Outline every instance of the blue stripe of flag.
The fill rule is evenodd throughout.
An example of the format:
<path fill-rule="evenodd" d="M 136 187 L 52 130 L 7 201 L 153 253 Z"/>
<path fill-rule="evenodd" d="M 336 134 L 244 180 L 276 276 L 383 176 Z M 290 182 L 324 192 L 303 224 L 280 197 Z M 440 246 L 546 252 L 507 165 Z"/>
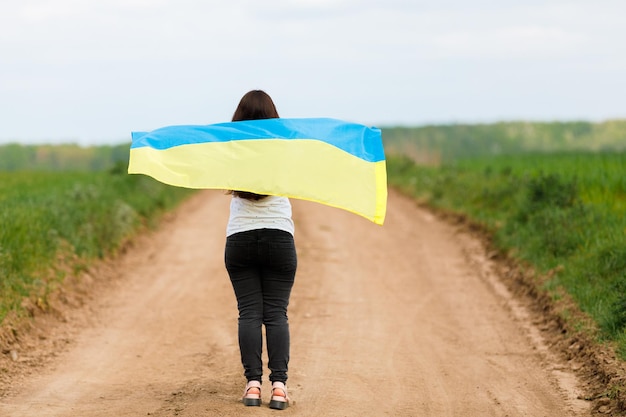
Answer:
<path fill-rule="evenodd" d="M 207 125 L 185 125 L 164 127 L 150 132 L 132 132 L 132 141 L 131 148 L 149 147 L 160 150 L 164 150 L 172 147 L 191 144 L 198 144 L 210 142 L 227 142 L 237 140 L 277 139 L 293 140 L 304 139 L 311 139 L 323 141 L 369 162 L 377 162 L 385 159 L 380 129 L 329 118 L 311 118 L 293 119 L 277 118 L 223 123 Z"/>

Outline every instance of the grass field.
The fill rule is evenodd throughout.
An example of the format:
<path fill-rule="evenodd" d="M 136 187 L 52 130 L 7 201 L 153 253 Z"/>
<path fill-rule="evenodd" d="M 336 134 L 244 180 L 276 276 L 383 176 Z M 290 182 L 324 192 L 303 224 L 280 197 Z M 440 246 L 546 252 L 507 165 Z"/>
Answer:
<path fill-rule="evenodd" d="M 407 157 L 388 157 L 389 182 L 435 207 L 463 214 L 481 224 L 493 234 L 494 243 L 518 259 L 531 265 L 544 274 L 552 270 L 551 278 L 542 285 L 557 297 L 560 289 L 564 289 L 599 326 L 601 339 L 616 342 L 621 356 L 626 357 L 626 153 L 561 152 L 552 154 L 532 153 L 464 159 L 437 167 L 419 166 Z"/>
<path fill-rule="evenodd" d="M 162 213 L 170 209 L 188 195 L 191 191 L 167 186 L 145 176 L 129 176 L 119 169 L 106 172 L 38 172 L 0 173 L 0 278 L 0 322 L 10 310 L 21 314 L 20 304 L 25 297 L 36 296 L 44 303 L 46 294 L 69 273 L 86 267 L 92 259 L 102 258 L 112 253 L 128 238 L 140 228 L 154 224 Z M 62 259 L 71 259 L 70 266 Z"/>

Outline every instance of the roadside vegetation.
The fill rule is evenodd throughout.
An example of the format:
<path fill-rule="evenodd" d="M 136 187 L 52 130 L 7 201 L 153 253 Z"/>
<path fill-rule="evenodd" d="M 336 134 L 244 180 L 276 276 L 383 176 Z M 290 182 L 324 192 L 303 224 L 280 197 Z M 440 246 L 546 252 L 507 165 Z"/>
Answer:
<path fill-rule="evenodd" d="M 461 125 L 382 129 L 386 152 L 389 184 L 440 212 L 460 217 L 485 232 L 492 244 L 507 261 L 517 265 L 523 276 L 517 277 L 529 292 L 549 301 L 548 305 L 538 302 L 560 318 L 555 321 L 565 323 L 566 329 L 558 327 L 565 342 L 563 348 L 566 356 L 586 363 L 584 373 L 592 392 L 586 399 L 596 402 L 592 409 L 603 415 L 612 409 L 619 415 L 626 415 L 626 244 L 626 121 L 611 121 L 597 124 L 583 123 L 505 123 L 470 126 Z M 615 352 L 617 359 L 605 354 L 607 348 Z"/>
<path fill-rule="evenodd" d="M 394 141 L 394 137 L 386 137 L 392 151 L 387 155 L 389 183 L 435 208 L 465 216 L 488 231 L 497 247 L 514 258 L 532 267 L 543 277 L 537 284 L 556 299 L 566 292 L 597 325 L 599 342 L 614 342 L 622 359 L 626 359 L 626 152 L 626 124 L 611 137 L 603 136 L 600 147 L 590 135 L 572 147 L 561 139 L 571 126 L 560 124 L 552 141 L 545 136 L 541 153 L 520 139 L 516 149 L 503 154 L 502 148 L 488 146 L 479 138 L 475 138 L 475 151 L 465 154 L 455 147 L 455 136 L 449 137 L 439 154 L 447 156 L 436 161 L 418 161 L 413 157 L 420 149 L 420 140 Z M 466 148 L 468 141 L 459 139 L 457 145 Z M 492 132 L 488 143 L 494 142 L 496 135 Z M 427 151 L 432 154 L 434 148 L 431 143 Z M 496 126 L 494 131 L 503 129 Z"/>
<path fill-rule="evenodd" d="M 0 172 L 0 324 L 10 311 L 13 316 L 23 316 L 26 312 L 23 307 L 23 301 L 33 297 L 38 306 L 45 309 L 46 297 L 70 274 L 75 274 L 88 267 L 91 262 L 111 255 L 135 233 L 143 228 L 155 225 L 161 215 L 175 206 L 193 191 L 167 186 L 145 176 L 126 174 L 127 162 L 109 163 L 107 168 L 93 171 L 47 171 L 34 166 L 24 165 L 14 172 Z"/>

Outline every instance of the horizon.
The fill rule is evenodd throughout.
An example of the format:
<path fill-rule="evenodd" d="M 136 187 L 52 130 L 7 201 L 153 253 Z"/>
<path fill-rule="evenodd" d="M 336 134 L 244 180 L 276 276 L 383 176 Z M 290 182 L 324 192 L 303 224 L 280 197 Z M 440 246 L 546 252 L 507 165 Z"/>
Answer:
<path fill-rule="evenodd" d="M 595 121 L 578 119 L 574 120 L 501 120 L 490 122 L 484 122 L 468 123 L 462 122 L 438 123 L 419 125 L 388 125 L 374 126 L 382 130 L 399 128 L 406 129 L 416 129 L 458 126 L 492 126 L 500 124 L 536 124 L 540 125 L 549 124 L 565 124 L 586 123 L 594 125 L 600 125 L 605 123 L 618 122 L 626 122 L 626 117 L 622 118 L 615 118 Z M 35 141 L 26 140 L 0 141 L 0 147 L 11 145 L 38 146 L 75 146 L 83 148 L 106 146 L 111 146 L 113 147 L 131 144 L 130 133 L 128 140 L 93 142 L 84 143 L 71 139 Z"/>

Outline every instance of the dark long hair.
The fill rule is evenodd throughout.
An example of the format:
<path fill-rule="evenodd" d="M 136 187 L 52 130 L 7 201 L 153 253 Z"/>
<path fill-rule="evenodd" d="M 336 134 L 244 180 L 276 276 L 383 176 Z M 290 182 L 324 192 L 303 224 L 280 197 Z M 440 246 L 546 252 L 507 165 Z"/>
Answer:
<path fill-rule="evenodd" d="M 238 121 L 264 119 L 279 118 L 279 116 L 275 106 L 270 96 L 262 90 L 252 90 L 245 94 L 240 101 L 238 106 L 233 115 L 232 121 Z"/>
<path fill-rule="evenodd" d="M 238 106 L 233 115 L 232 122 L 239 121 L 263 119 L 280 118 L 273 101 L 268 94 L 261 90 L 252 90 L 245 94 L 241 99 Z M 230 190 L 228 193 L 238 197 L 253 200 L 259 200 L 267 196 L 244 191 Z"/>

